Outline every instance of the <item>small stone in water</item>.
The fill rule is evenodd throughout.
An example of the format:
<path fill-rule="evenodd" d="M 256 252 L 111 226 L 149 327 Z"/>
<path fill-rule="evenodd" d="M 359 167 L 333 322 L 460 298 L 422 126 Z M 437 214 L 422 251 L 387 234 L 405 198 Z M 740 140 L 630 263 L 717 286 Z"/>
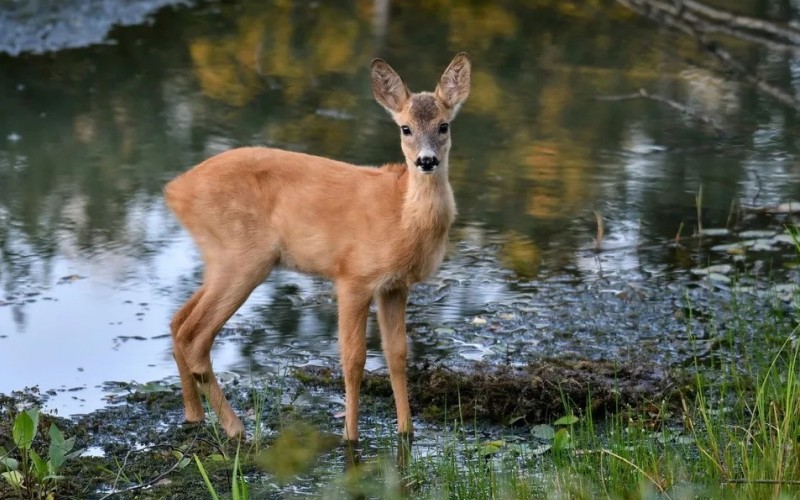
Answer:
<path fill-rule="evenodd" d="M 486 319 L 479 316 L 477 316 L 470 322 L 475 325 L 484 325 L 488 322 L 487 321 Z"/>

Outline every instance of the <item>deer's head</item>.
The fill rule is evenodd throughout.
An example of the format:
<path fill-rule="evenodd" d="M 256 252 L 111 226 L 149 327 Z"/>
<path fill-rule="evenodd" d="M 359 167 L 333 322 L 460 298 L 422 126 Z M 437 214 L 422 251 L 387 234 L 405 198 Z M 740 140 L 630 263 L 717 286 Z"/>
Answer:
<path fill-rule="evenodd" d="M 375 59 L 372 63 L 372 87 L 375 98 L 391 115 L 400 128 L 401 136 L 401 144 L 408 167 L 425 174 L 432 174 L 438 171 L 446 171 L 449 151 L 451 145 L 450 132 L 450 124 L 469 94 L 471 67 L 470 61 L 466 53 L 458 53 L 442 75 L 434 92 L 411 93 L 398 74 L 383 60 Z"/>

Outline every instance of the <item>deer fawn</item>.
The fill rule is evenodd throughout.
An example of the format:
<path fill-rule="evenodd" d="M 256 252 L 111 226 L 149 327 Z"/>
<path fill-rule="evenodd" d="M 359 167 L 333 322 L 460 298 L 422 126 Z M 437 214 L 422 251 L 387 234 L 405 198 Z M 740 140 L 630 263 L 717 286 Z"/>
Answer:
<path fill-rule="evenodd" d="M 171 323 L 174 356 L 180 375 L 186 419 L 192 423 L 205 419 L 199 393 L 205 394 L 226 433 L 233 438 L 245 430 L 222 392 L 213 373 L 209 351 L 219 330 L 276 265 L 330 279 L 335 283 L 338 307 L 338 334 L 346 397 L 344 440 L 358 440 L 359 393 L 366 357 L 366 322 L 372 298 L 377 301 L 379 326 L 396 405 L 398 432 L 410 433 L 412 429 L 406 382 L 407 349 L 405 311 L 410 285 L 434 274 L 443 259 L 456 208 L 448 177 L 448 155 L 451 144 L 449 124 L 469 94 L 471 67 L 467 54 L 457 54 L 432 92 L 410 93 L 398 74 L 382 59 L 372 61 L 371 75 L 374 97 L 390 114 L 399 127 L 405 163 L 366 168 L 315 156 L 269 148 L 238 148 L 216 155 L 170 181 L 165 188 L 166 202 L 196 242 L 205 264 L 203 283 L 175 315 Z"/>

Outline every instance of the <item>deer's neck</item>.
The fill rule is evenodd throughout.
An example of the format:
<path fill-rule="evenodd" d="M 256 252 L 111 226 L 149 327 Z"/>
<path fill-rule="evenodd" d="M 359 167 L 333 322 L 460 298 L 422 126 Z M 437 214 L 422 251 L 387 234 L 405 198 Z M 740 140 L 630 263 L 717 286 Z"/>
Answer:
<path fill-rule="evenodd" d="M 446 235 L 455 217 L 456 209 L 452 190 L 447 175 L 447 168 L 444 164 L 440 171 L 430 175 L 423 174 L 412 169 L 408 171 L 409 178 L 403 206 L 402 220 L 403 228 L 410 233 L 410 237 L 417 236 L 440 237 Z"/>

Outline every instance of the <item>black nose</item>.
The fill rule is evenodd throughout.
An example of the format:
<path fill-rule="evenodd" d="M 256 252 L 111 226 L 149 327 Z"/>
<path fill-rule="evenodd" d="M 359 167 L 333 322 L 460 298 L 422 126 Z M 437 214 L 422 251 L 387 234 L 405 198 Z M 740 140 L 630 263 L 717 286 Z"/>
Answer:
<path fill-rule="evenodd" d="M 423 156 L 425 157 L 418 157 L 416 161 L 416 165 L 424 171 L 430 171 L 440 163 L 437 157 Z"/>

